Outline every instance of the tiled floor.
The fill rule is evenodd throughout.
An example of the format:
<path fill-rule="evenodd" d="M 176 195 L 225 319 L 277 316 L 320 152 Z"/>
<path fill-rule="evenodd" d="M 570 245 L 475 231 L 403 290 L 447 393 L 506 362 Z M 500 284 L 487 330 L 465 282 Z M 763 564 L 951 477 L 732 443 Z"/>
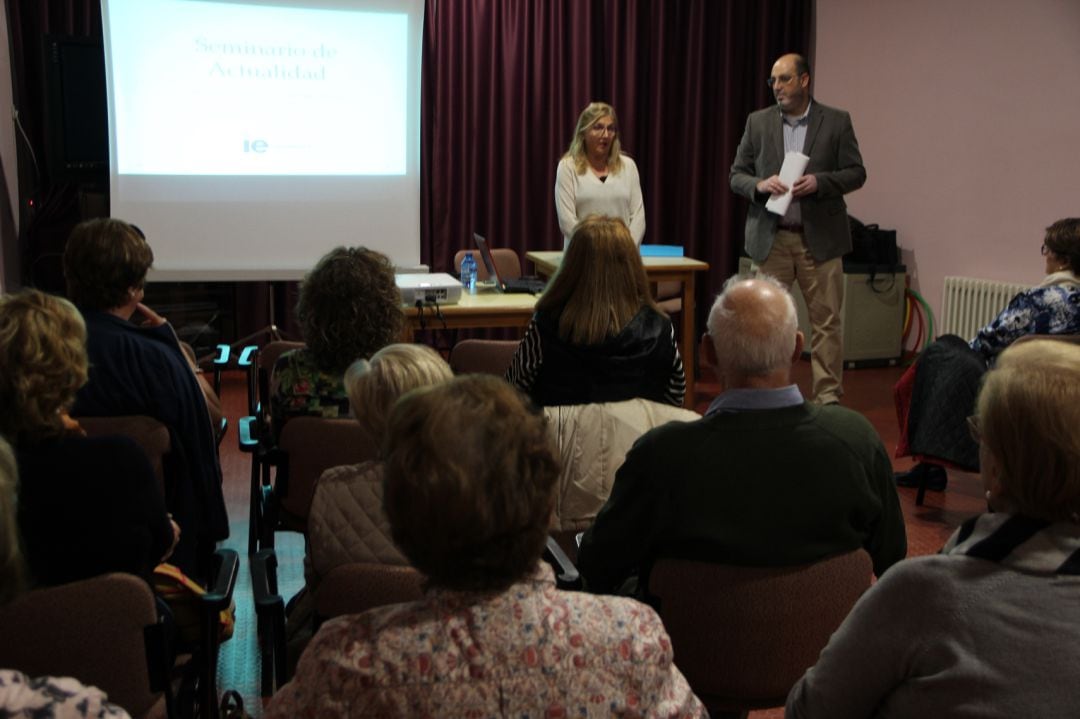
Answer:
<path fill-rule="evenodd" d="M 226 374 L 222 394 L 231 429 L 222 446 L 221 456 L 232 531 L 228 546 L 238 549 L 244 558 L 236 593 L 237 629 L 235 637 L 223 647 L 219 676 L 221 687 L 239 690 L 253 716 L 259 714 L 258 650 L 246 557 L 249 458 L 237 449 L 235 429 L 237 418 L 245 412 L 244 386 L 241 374 Z M 915 507 L 915 489 L 899 489 L 908 532 L 909 557 L 937 552 L 960 522 L 986 508 L 978 475 L 950 471 L 948 490 L 944 492 L 928 492 L 923 507 Z M 903 371 L 899 368 L 848 370 L 845 374 L 845 405 L 862 413 L 872 422 L 890 451 L 895 447 L 898 434 L 892 398 L 892 386 Z M 299 536 L 286 533 L 277 536 L 280 588 L 283 596 L 289 597 L 302 586 L 302 567 L 303 543 Z M 704 411 L 716 387 L 706 375 L 698 385 L 697 410 Z M 809 389 L 810 366 L 806 361 L 796 364 L 795 379 L 806 394 Z M 782 718 L 782 709 L 751 713 L 752 719 Z M 894 469 L 901 471 L 911 466 L 911 460 L 894 460 Z"/>

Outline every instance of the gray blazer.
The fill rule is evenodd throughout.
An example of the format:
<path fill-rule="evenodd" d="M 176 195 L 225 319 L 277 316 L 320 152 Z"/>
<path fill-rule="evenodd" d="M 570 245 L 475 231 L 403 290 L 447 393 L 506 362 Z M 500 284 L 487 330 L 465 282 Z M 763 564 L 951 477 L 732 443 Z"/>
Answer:
<path fill-rule="evenodd" d="M 822 262 L 850 252 L 852 245 L 844 195 L 864 185 L 866 174 L 849 114 L 844 111 L 826 106 L 814 100 L 811 105 L 804 152 L 810 158 L 805 174 L 815 174 L 818 184 L 818 193 L 800 199 L 805 239 L 814 258 Z M 784 149 L 781 111 L 777 105 L 750 114 L 730 172 L 730 184 L 732 191 L 751 200 L 745 227 L 745 249 L 752 259 L 760 263 L 767 258 L 771 249 L 779 216 L 764 209 L 769 195 L 756 192 L 756 183 L 779 172 L 784 158 Z"/>

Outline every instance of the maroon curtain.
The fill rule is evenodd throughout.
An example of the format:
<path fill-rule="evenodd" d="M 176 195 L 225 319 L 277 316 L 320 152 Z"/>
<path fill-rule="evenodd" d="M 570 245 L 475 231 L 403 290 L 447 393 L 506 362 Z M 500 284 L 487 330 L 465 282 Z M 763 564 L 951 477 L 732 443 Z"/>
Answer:
<path fill-rule="evenodd" d="M 772 101 L 764 82 L 776 57 L 788 51 L 807 53 L 811 34 L 812 0 L 569 0 L 524 3 L 505 0 L 427 0 L 423 48 L 421 257 L 435 269 L 450 268 L 455 251 L 470 246 L 473 230 L 486 234 L 494 245 L 525 250 L 562 248 L 553 199 L 556 164 L 569 143 L 579 111 L 591 100 L 608 100 L 618 111 L 623 148 L 637 160 L 642 179 L 647 221 L 646 242 L 684 245 L 688 255 L 710 262 L 709 276 L 699 278 L 699 307 L 735 269 L 742 243 L 745 204 L 730 193 L 727 176 L 748 113 Z"/>
<path fill-rule="evenodd" d="M 555 168 L 570 139 L 578 113 L 591 99 L 609 100 L 619 112 L 623 144 L 641 169 L 648 225 L 646 242 L 685 245 L 687 254 L 710 262 L 709 277 L 700 283 L 699 306 L 734 268 L 741 244 L 745 206 L 728 191 L 727 175 L 746 115 L 771 101 L 763 82 L 775 57 L 786 51 L 807 52 L 811 33 L 813 0 L 469 0 L 427 0 L 423 44 L 421 210 L 422 260 L 438 270 L 450 267 L 455 251 L 470 245 L 473 230 L 487 234 L 495 245 L 524 250 L 562 247 L 553 202 Z M 101 35 L 99 0 L 7 0 L 16 107 L 35 148 L 43 147 L 41 34 Z M 42 196 L 48 177 L 24 178 L 21 184 Z M 72 214 L 72 197 L 55 197 L 57 214 Z"/>

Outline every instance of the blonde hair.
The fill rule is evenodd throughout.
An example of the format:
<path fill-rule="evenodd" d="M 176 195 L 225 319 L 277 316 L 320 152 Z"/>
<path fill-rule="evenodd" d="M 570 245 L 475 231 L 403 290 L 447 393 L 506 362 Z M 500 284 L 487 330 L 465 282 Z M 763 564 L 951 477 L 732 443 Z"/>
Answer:
<path fill-rule="evenodd" d="M 660 311 L 653 298 L 638 248 L 624 222 L 620 219 L 591 214 L 577 226 L 560 265 L 537 304 L 535 309 L 558 315 L 558 336 L 565 341 L 586 345 L 597 344 L 617 335 L 644 306 Z"/>
<path fill-rule="evenodd" d="M 585 174 L 587 167 L 587 157 L 585 139 L 585 135 L 594 124 L 605 117 L 610 117 L 617 130 L 618 126 L 618 120 L 612 105 L 602 102 L 591 102 L 579 115 L 574 135 L 567 152 L 563 157 L 571 159 L 574 163 L 575 170 L 578 175 Z M 608 151 L 607 168 L 611 174 L 618 174 L 622 167 L 621 158 L 621 144 L 617 131 Z"/>
<path fill-rule="evenodd" d="M 990 453 L 998 466 L 1006 504 L 1020 514 L 1039 519 L 1080 523 L 1080 346 L 1056 340 L 1035 340 L 1014 344 L 1001 353 L 994 369 L 987 373 L 977 401 L 977 413 L 984 449 Z"/>
<path fill-rule="evenodd" d="M 78 390 L 87 380 L 86 328 L 81 315 L 68 300 L 36 290 L 29 289 L 0 298 L 0 408 L 0 433 L 14 443 L 63 433 L 60 411 L 70 407 Z"/>
<path fill-rule="evenodd" d="M 23 590 L 25 583 L 25 567 L 20 549 L 17 519 L 17 467 L 11 446 L 0 437 L 0 607 L 13 599 Z"/>
<path fill-rule="evenodd" d="M 378 444 L 382 440 L 390 411 L 398 398 L 410 390 L 447 381 L 454 376 L 446 361 L 429 346 L 414 344 L 392 344 L 376 352 L 369 361 L 361 359 L 353 363 L 345 373 L 344 383 L 354 415 L 364 431 Z"/>

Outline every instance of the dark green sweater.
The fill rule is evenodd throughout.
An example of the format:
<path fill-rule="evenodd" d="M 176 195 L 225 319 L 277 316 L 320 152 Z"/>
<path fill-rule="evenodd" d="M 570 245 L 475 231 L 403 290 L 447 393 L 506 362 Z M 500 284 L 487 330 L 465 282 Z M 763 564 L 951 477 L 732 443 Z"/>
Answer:
<path fill-rule="evenodd" d="M 793 407 L 718 413 L 692 423 L 673 423 L 652 430 L 637 441 L 617 474 L 612 493 L 581 542 L 578 563 L 590 591 L 611 592 L 632 575 L 645 580 L 653 560 L 663 557 L 674 557 L 748 566 L 781 566 L 803 564 L 863 547 L 871 554 L 877 576 L 906 555 L 906 533 L 886 451 L 874 429 L 861 414 L 836 406 L 820 407 L 804 403 Z"/>

